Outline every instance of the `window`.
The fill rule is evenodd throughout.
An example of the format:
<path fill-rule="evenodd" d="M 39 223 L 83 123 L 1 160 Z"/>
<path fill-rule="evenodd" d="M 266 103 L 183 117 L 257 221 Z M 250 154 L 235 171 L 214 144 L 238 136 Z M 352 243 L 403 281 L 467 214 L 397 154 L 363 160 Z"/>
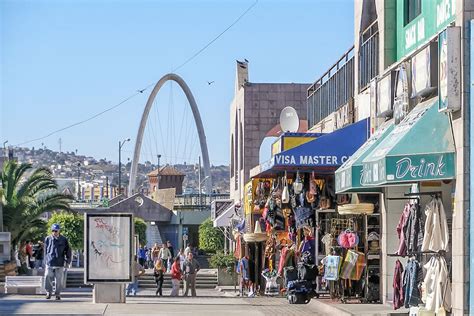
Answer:
<path fill-rule="evenodd" d="M 404 26 L 405 26 L 415 19 L 415 18 L 421 14 L 421 0 L 404 0 Z"/>

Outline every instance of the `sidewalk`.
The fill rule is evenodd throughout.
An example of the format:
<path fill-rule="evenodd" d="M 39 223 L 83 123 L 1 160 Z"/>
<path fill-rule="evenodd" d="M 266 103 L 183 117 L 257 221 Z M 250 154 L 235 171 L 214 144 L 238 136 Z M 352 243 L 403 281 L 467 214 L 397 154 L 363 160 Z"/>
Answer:
<path fill-rule="evenodd" d="M 312 299 L 309 304 L 319 313 L 322 315 L 354 316 L 368 316 L 403 315 L 408 315 L 409 311 L 410 310 L 402 308 L 398 310 L 394 310 L 392 305 L 384 304 L 371 304 L 349 303 L 344 304 L 339 301 L 340 300 L 334 301 L 328 298 L 326 299 L 323 298 L 319 299 Z"/>

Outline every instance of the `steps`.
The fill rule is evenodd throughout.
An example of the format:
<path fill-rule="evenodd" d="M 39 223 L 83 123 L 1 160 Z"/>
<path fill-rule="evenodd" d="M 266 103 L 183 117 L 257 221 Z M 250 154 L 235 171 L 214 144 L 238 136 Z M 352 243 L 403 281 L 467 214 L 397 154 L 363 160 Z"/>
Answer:
<path fill-rule="evenodd" d="M 218 284 L 217 274 L 217 270 L 211 269 L 206 269 L 201 271 L 197 274 L 196 281 L 196 289 L 214 289 Z M 79 288 L 92 287 L 92 285 L 84 285 L 84 274 L 83 269 L 75 269 L 73 270 L 68 270 L 66 284 L 66 288 Z M 156 289 L 156 284 L 154 280 L 152 269 L 148 269 L 145 275 L 141 276 L 139 280 L 139 288 L 145 289 L 148 288 Z M 166 273 L 164 278 L 163 287 L 165 289 L 171 289 L 172 287 L 170 274 Z"/>
<path fill-rule="evenodd" d="M 214 289 L 218 284 L 217 271 L 208 270 L 210 271 L 202 272 L 198 273 L 196 279 L 196 289 Z M 156 288 L 156 284 L 154 280 L 153 274 L 148 272 L 139 279 L 139 288 Z M 171 289 L 172 287 L 170 274 L 165 274 L 163 285 L 163 288 Z"/>
<path fill-rule="evenodd" d="M 67 274 L 66 287 L 67 288 L 81 288 L 92 287 L 92 285 L 88 285 L 84 284 L 84 273 L 82 269 L 78 270 L 68 270 Z"/>

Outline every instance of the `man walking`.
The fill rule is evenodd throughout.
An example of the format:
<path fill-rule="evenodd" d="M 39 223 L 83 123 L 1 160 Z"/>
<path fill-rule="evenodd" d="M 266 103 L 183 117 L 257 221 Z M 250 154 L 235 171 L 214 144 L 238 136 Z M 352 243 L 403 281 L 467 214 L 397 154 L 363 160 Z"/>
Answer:
<path fill-rule="evenodd" d="M 62 280 L 64 273 L 64 266 L 69 267 L 72 258 L 71 251 L 67 238 L 60 234 L 60 224 L 53 224 L 51 228 L 52 234 L 46 237 L 44 245 L 46 270 L 45 287 L 47 293 L 46 295 L 46 299 L 50 299 L 53 291 L 53 279 L 55 282 L 55 292 L 56 300 L 61 300 L 60 296 L 62 285 Z"/>
<path fill-rule="evenodd" d="M 196 296 L 196 287 L 195 289 L 196 283 L 195 285 L 196 279 L 196 275 L 200 268 L 199 264 L 196 259 L 193 258 L 193 256 L 192 252 L 189 252 L 187 258 L 184 263 L 183 265 L 183 269 L 185 274 L 185 291 L 184 296 L 188 296 L 188 292 L 190 288 L 191 290 L 191 294 L 193 297 Z"/>

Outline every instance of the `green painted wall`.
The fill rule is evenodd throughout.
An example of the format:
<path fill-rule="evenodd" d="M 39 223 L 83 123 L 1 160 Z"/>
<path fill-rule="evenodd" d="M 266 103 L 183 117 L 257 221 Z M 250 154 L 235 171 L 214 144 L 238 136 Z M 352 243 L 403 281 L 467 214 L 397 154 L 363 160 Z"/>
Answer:
<path fill-rule="evenodd" d="M 449 24 L 455 20 L 455 4 L 456 0 L 421 0 L 421 14 L 416 17 L 416 18 L 406 25 L 404 25 L 405 13 L 405 4 L 409 1 L 405 0 L 397 0 L 396 18 L 397 40 L 397 61 L 414 51 L 418 47 L 424 44 L 434 35 L 446 28 Z"/>

